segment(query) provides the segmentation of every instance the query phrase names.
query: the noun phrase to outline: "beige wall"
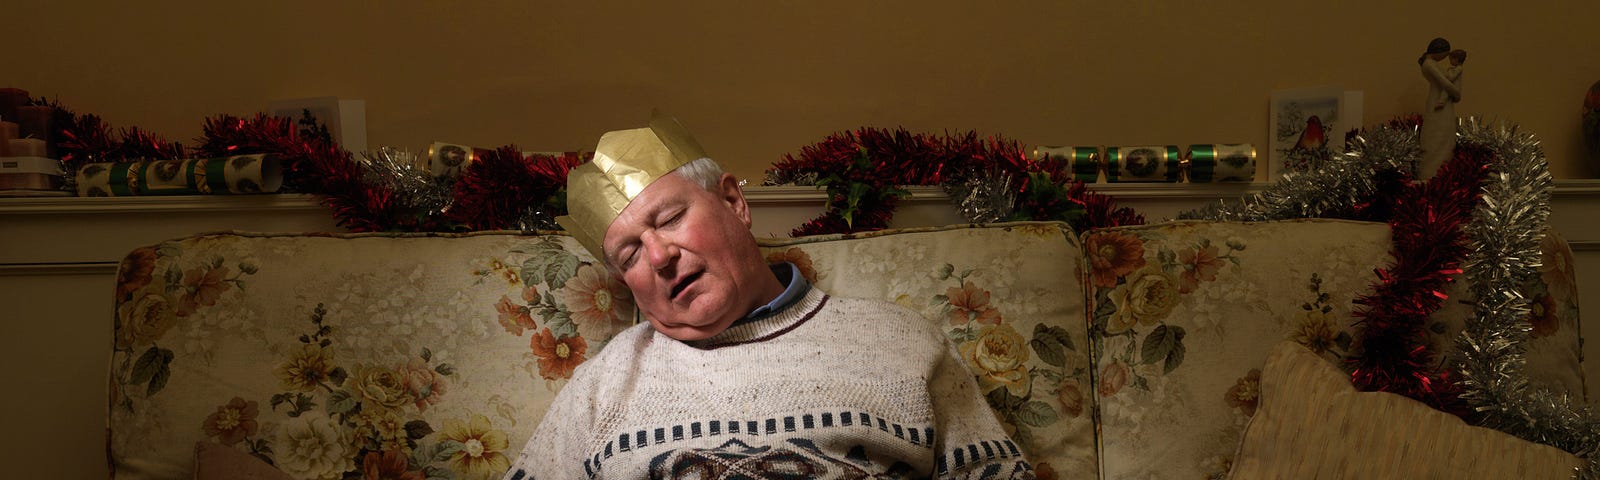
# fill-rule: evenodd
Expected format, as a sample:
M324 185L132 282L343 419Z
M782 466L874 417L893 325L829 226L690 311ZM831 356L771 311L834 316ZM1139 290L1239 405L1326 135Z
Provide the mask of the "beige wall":
M968 130L1004 134L1028 144L1267 143L1267 97L1273 89L1330 84L1365 90L1368 123L1419 109L1426 89L1414 62L1431 37L1444 36L1471 53L1459 113L1514 120L1542 136L1558 178L1592 177L1577 125L1584 90L1600 78L1600 36L1592 32L1600 1L1423 2L1153 2L771 1L621 2L443 1L105 2L10 0L4 10L8 47L0 84L52 96L79 111L98 113L117 126L140 125L175 139L193 139L207 115L257 112L273 99L331 95L366 99L370 144L420 148L435 139L489 146L512 143L534 150L584 150L605 130L641 126L653 106L682 118L715 155L741 176L758 177L769 164L831 132L861 126L905 127L919 131Z

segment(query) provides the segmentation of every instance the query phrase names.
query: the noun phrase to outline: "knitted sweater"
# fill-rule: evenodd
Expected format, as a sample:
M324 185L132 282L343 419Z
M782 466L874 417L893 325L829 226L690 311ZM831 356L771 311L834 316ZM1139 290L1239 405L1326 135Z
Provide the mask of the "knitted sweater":
M772 316L738 324L707 340L683 343L655 332L648 324L635 325L612 339L599 355L579 366L506 476L507 480L609 478L887 478L1032 479L1031 468L1001 427L951 343L922 317L902 307L878 301L832 297L814 288L797 302Z

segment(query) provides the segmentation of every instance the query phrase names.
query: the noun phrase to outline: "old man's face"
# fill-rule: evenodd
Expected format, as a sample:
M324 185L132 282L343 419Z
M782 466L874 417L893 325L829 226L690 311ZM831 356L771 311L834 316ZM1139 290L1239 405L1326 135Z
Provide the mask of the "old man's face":
M697 340L712 337L761 304L760 276L772 277L749 232L752 217L735 177L725 173L715 192L707 190L675 173L656 180L631 202L610 225L603 240L606 262L619 272L641 310L657 331L679 340Z

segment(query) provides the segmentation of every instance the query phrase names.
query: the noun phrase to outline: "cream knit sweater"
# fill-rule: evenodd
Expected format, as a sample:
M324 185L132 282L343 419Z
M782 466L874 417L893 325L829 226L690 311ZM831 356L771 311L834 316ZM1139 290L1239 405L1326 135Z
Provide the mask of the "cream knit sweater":
M878 301L830 297L814 287L802 299L770 317L741 323L708 340L685 343L658 334L647 324L636 325L613 338L600 354L578 368L505 478L509 480L609 478L923 478L996 479L1033 478L1031 468L1000 426L951 343L922 317L899 306Z

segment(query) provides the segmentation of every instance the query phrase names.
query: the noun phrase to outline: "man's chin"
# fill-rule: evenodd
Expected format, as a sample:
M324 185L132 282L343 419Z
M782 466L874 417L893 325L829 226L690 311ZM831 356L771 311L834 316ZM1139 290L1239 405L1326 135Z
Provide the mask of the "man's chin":
M717 335L726 330L729 325L716 324L699 326L700 325L669 325L655 324L654 326L657 331L671 338L681 341L695 341L707 339Z

